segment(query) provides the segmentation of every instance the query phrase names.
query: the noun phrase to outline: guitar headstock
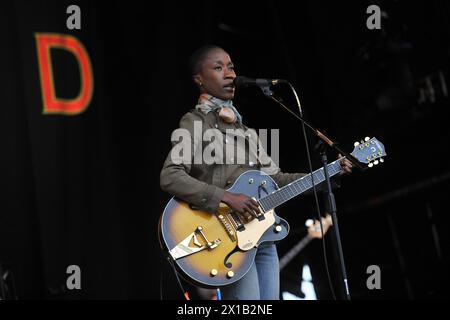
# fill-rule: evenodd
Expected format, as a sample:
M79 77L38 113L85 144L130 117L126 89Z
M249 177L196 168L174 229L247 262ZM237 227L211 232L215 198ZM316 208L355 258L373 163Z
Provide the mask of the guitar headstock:
M313 223L311 219L307 221L308 230L307 230L309 235L313 238L322 238L322 234L321 230L320 223L317 219ZM332 220L331 215L327 214L325 218L322 218L323 234L324 236L332 224Z
M372 167L380 163L384 162L384 158L386 154L384 146L381 142L374 137L372 138L366 137L365 139L354 143L354 149L351 155L355 157L359 161L368 165L368 167Z

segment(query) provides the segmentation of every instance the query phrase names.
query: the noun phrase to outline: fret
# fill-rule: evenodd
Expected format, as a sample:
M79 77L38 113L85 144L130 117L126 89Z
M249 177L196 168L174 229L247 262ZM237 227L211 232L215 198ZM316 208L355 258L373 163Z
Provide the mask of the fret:
M298 186L298 187L300 191L300 193L305 191L307 188L304 182L304 180L299 180L294 183Z
M301 191L302 190L298 188L296 184L297 183L293 183L292 185L296 194L299 194Z
M259 200L263 207L265 212L282 204L287 201L312 188L314 180L314 185L317 185L325 181L325 174L322 167L313 172L312 174L306 175L295 181L260 199ZM341 168L339 160L336 160L327 166L328 173L330 178L339 172L340 172Z
M286 186L286 188L289 198L292 194L292 196L295 196L295 192L294 194L293 190L291 190L291 186L290 184Z
M287 202L287 198L285 194L285 189L280 189L280 192L278 193L273 194L272 197L274 198L274 202L276 203L283 202L283 204L286 200Z
M276 204L273 198L269 196L267 196L268 202L268 206L269 204L268 208L271 209L269 208L273 208L277 205Z
M257 200L258 205L260 206L263 212L267 212L266 205L263 203L265 202L264 199L261 199Z

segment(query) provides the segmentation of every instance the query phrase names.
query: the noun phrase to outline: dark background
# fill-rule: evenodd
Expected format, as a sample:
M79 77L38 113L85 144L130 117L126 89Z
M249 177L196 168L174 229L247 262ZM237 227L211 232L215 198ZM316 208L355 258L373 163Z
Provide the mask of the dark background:
M159 189L159 173L170 146L170 135L182 115L195 105L196 92L190 82L186 65L187 58L194 49L208 43L218 44L229 52L239 74L257 78L287 78L299 92L306 118L340 142L344 150L353 151L353 142L367 136L374 136L384 143L388 155L383 165L347 177L336 194L340 230L352 299L425 299L448 298L448 205L450 172L447 167L448 141L450 6L445 0L336 2L328 1L265 1L235 1L144 2L122 1L3 1L0 5L0 138L1 144L0 263L14 275L17 298L25 299L160 299L160 281L164 298L181 299L176 283L161 255L157 237L157 221L169 197ZM34 32L52 32L73 35L84 44L91 58L94 76L94 96L85 113L75 116L43 115ZM235 103L251 128L280 128L280 164L285 172L306 172L307 160L300 125L291 115L264 97L257 88L237 91ZM282 272L283 288L299 285L301 263L306 261L311 265L320 299L331 299L320 241L316 240ZM305 196L291 201L277 211L291 223L293 233L278 245L280 256L305 235L304 221L315 214L313 197ZM73 97L80 89L76 62L71 55L54 49L56 93L60 97ZM334 288L338 298L342 297L333 241L327 241L328 260ZM378 4L383 11L382 30L366 29L366 7ZM73 264L81 266L82 290L66 290L66 267ZM81 7L81 30L67 30L66 7L75 3ZM381 269L381 290L367 290L368 265L378 265ZM293 107L292 95L281 87L276 91ZM315 168L319 165L314 152Z

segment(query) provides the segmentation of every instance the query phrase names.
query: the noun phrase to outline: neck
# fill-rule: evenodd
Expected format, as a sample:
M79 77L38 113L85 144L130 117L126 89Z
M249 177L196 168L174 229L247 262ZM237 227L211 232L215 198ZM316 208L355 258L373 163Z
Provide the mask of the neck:
M313 188L313 184L317 185L325 180L325 175L323 167L310 174L306 175L297 180L294 181L272 193L267 195L263 197L258 200L264 211L264 213L309 190ZM330 178L335 175L339 173L341 169L340 160L339 159L327 165L327 171Z
M203 103L206 101L210 101L216 104L221 106L223 105L227 105L231 103L232 103L232 99L224 100L207 93L201 93L198 100L199 103Z

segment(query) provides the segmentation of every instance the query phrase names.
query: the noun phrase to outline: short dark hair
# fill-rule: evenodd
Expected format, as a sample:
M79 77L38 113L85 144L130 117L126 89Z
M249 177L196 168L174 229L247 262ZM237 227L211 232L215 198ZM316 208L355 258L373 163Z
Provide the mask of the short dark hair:
M190 70L191 75L195 75L196 74L200 71L201 67L202 64L207 54L211 51L217 49L223 50L222 48L216 45L207 44L195 50L191 55L188 62L189 72Z

